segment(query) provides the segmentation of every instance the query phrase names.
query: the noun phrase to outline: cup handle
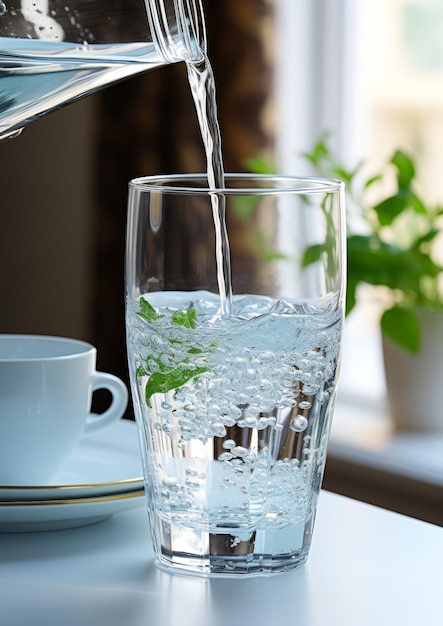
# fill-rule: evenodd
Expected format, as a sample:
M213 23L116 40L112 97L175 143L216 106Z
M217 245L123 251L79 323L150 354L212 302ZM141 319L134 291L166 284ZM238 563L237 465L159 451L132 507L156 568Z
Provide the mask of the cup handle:
M123 415L128 403L128 391L126 385L117 376L102 372L96 372L92 377L92 392L102 388L107 389L112 393L112 401L110 406L106 411L101 414L96 414L90 413L86 421L84 433L90 433L119 420Z

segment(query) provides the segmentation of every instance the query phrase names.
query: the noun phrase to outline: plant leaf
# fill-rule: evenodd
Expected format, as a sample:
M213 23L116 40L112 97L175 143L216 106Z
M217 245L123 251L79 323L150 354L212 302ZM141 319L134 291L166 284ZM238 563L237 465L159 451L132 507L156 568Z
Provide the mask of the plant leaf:
M413 162L410 156L401 150L396 150L390 161L397 169L397 173L398 183L400 188L407 188L410 184L415 175L415 167Z
M186 328L193 329L195 328L197 316L197 312L193 307L184 311L180 310L174 312L171 317L171 320L174 324L182 326Z
M433 241L434 238L439 234L440 230L435 227L431 227L430 230L423 235L417 238L413 243L413 248L418 249L423 243L427 243Z
M348 281L354 283L363 282L373 285L385 286L395 291L403 291L403 295L412 301L419 301L423 294L421 288L422 281L425 276L435 278L442 272L443 268L435 263L428 254L415 246L407 249L380 241L376 236L360 236L354 235L347 238L348 266Z
M411 199L411 195L409 191L402 188L394 195L384 200L375 206L374 209L378 217L380 225L385 226L391 224L395 218L408 208Z
M426 207L422 200L414 193L410 191L410 201L411 205L415 212L422 215L426 215L428 212Z
M258 157L247 158L244 162L246 167L253 173L264 174L271 174L275 173L275 167L273 163L264 158Z
M260 258L263 262L267 262L279 260L287 260L287 256L277 250L269 249L262 249L264 250L260 250L259 254Z
M260 196L238 196L233 199L232 205L233 212L240 220L245 221L249 220L252 216L260 200Z
M314 147L311 152L307 152L302 154L302 156L312 163L316 167L320 165L323 160L331 157L330 151L327 145L330 135L326 131L322 136Z
M316 244L312 245L305 249L302 260L302 267L306 267L319 260L325 251L325 244Z
M143 367L142 366L138 366L136 370L136 377L141 377L146 375L146 373Z
M381 174L377 174L368 179L364 184L364 188L366 189L376 182L377 182L382 179L382 175Z
M331 174L335 177L341 180L347 184L350 187L353 180L357 172L356 171L350 172L345 169L339 165L333 165L331 168Z
M157 313L154 307L143 297L141 297L139 302L140 306L140 310L138 311L138 315L150 323L157 320L162 318L164 316Z
M381 319L381 326L383 334L396 344L407 351L414 354L419 352L421 344L421 335L419 322L416 316L409 310L395 305L394 307L384 312Z
M145 391L146 404L151 408L151 397L156 393L166 393L169 391L179 388L193 378L209 370L204 367L197 367L193 369L187 369L177 368L166 373L159 372L155 372L151 374L146 384Z
M356 305L356 293L357 283L348 280L346 293L346 297L345 316L348 316L351 311L353 310Z

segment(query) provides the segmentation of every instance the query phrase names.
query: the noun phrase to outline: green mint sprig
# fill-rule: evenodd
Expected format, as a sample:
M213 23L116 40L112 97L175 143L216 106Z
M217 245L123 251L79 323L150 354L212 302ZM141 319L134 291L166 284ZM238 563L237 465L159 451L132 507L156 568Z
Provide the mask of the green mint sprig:
M168 352L163 352L156 355L150 354L146 357L144 365L137 367L136 377L149 376L145 389L145 397L147 405L151 407L151 397L158 392L164 394L183 386L189 381L196 378L204 372L209 371L208 367L192 363L192 355L197 356L201 360L208 352L204 346L199 346L185 337L176 338L172 337L168 339L170 344L180 346L186 355L182 362L171 366L164 362L164 357L168 356ZM195 307L184 310L179 310L172 313L170 320L172 324L191 330L196 328L197 314ZM156 322L166 316L159 313L143 296L140 300L140 309L137 313L141 318L150 323ZM211 343L210 348L214 349L217 344Z
M156 393L160 393L164 394L168 392L179 388L197 376L209 370L205 367L197 367L194 369L182 369L178 368L165 372L153 372L150 376L146 384L145 391L145 396L148 407L151 407L151 398Z
M140 309L137 314L146 321L150 323L157 320L162 318L164 315L159 314L155 309L143 296L140 300Z
M193 307L184 311L179 310L173 313L171 319L172 322L177 325L180 325L186 328L194 329L196 324L197 314L196 310Z

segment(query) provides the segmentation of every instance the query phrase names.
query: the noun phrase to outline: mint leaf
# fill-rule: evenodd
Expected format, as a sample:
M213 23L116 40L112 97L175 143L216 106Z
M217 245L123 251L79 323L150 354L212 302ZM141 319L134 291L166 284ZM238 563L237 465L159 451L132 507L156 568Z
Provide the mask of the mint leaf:
M141 377L146 375L146 373L143 367L142 366L138 366L136 370L136 377Z
M172 322L177 325L180 325L187 328L194 329L196 324L197 312L193 307L184 311L177 311L172 314L171 319Z
M152 373L146 385L145 392L146 401L148 406L151 407L151 397L156 393L160 393L164 394L172 390L174 390L182 386L195 377L209 370L208 368L202 367L197 367L193 369L185 369L177 368L167 373L157 372Z
M196 328L197 312L195 308L175 311L165 315L158 313L154 307L144 298L140 298L140 310L137 314L146 321L152 323L164 318L163 324L155 324L158 333L171 344L171 351L154 350L155 354L151 353L144 357L144 363L138 367L136 373L137 377L148 376L145 388L145 396L147 405L151 408L151 398L156 393L164 394L181 387L204 372L209 371L209 367L202 365L202 360L217 348L217 344L211 343L208 347L194 340L193 333L178 331L180 338L166 336L172 331L170 323L192 330ZM193 363L191 354L198 357L199 365ZM162 330L164 324L165 330L164 337ZM172 352L172 345L176 348ZM174 358L177 362L172 362Z
M145 298L141 297L140 300L140 310L138 313L138 315L150 323L157 320L162 318L164 315L159 314L155 309Z
M158 357L152 354L151 354L146 357L145 361L146 361L147 370L149 373L153 370L152 363L156 364L155 365L155 368L158 368L158 370L163 371L168 370L167 366L163 363L161 359L162 355L158 356Z

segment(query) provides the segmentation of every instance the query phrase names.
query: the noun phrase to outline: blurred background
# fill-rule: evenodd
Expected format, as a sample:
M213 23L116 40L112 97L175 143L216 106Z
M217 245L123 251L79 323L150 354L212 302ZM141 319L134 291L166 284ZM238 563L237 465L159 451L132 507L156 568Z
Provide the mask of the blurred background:
M302 152L310 149L325 131L330 132L331 146L344 164L351 167L363 158L376 169L399 146L416 156L421 184L428 197L443 202L443 0L203 0L207 23L209 54L215 73L226 171L244 171L247 158L260 156L272 162L279 171L301 174L310 173ZM0 332L52 334L79 338L92 342L98 348L98 368L127 379L124 321L124 263L127 181L136 176L160 173L205 171L205 160L184 64L167 66L109 88L30 125L17 139L0 143L0 197L2 224L0 231ZM383 407L385 388L376 315L370 305L361 307L349 319L341 386L342 398ZM333 481L331 488L347 490ZM97 398L97 408L108 399Z

